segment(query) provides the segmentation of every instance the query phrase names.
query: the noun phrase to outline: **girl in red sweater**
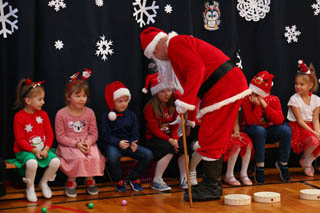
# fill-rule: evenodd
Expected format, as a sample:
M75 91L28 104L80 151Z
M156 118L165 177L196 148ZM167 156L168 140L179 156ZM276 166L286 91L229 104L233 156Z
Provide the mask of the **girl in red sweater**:
M291 129L288 125L284 123L284 118L281 107L280 101L278 97L270 94L271 88L273 84L272 80L274 76L267 71L262 71L254 76L250 83L249 87L252 91L252 95L245 98L242 107L243 112L242 123L244 130L252 140L255 152L256 167L255 168L255 181L260 184L264 183L264 172L265 150L265 145L266 141L274 142L279 141L279 159L275 164L276 168L280 171L280 177L285 182L289 182L290 180L287 163L289 158L291 141Z
M188 187L186 177L185 158L183 154L183 147L178 135L178 124L170 125L170 123L176 120L178 114L175 109L173 91L172 87L170 85L163 83L158 83L158 75L156 73L147 77L146 82L146 87L144 93L150 82L151 86L151 91L152 97L145 107L144 111L144 115L146 122L146 133L147 145L153 153L154 159L158 161L156 167L154 176L151 188L157 190L162 191L171 190L171 187L164 182L162 178L163 174L169 163L175 154L179 155L178 161L180 173L180 186L185 189Z
M60 166L60 162L58 158L51 149L51 147L54 137L50 121L47 113L41 109L44 103L45 92L42 86L43 81L39 82L32 82L29 78L20 80L17 89L17 94L15 108L23 108L15 114L14 121L14 137L15 135L14 150L16 159L10 161L18 167L22 169L25 176L23 180L26 184L26 196L29 202L36 202L37 198L34 187L34 182L38 166L43 168L47 167L39 183L40 188L44 197L47 198L52 198L52 193L47 183L50 180L54 179L56 172Z

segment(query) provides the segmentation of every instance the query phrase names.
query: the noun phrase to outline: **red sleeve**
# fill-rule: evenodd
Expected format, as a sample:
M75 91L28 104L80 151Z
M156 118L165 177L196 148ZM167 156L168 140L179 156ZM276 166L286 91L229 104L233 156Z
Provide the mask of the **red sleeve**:
M51 148L54 138L54 136L51 123L47 113L44 111L43 110L43 115L42 115L44 118L44 124L46 140L45 141L44 146L47 146Z
M158 125L158 120L155 115L153 110L151 104L147 104L147 105L144 111L144 115L146 122L146 126L149 131L150 131L153 136L158 138L161 139L168 141L170 138L170 137L160 130L159 123Z
M29 152L31 152L34 148L33 146L29 144L25 137L25 127L23 122L21 121L25 119L24 118L18 114L16 114L14 120L14 132L15 142L15 146L17 146L22 150Z
M247 96L244 100L242 105L243 115L245 119L247 124L251 126L255 124L258 125L260 124L260 120L262 115L262 110L260 106L256 105L251 103L248 97Z
M183 88L184 92L179 100L183 102L191 105L195 105L197 97L197 94L204 80L205 74L205 65L200 57L193 47L195 45L192 37L187 36L181 37L183 36L176 36L170 40L168 48L168 52L171 62Z
M282 110L280 101L278 97L276 96L270 96L271 100L270 101L265 109L266 114L270 121L272 123L276 125L280 125L283 123L284 119L283 113Z

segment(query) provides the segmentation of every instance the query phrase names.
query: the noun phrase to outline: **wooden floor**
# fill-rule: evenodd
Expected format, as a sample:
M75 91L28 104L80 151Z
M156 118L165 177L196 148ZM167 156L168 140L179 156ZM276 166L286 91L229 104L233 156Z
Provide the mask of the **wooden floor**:
M144 212L153 213L172 212L176 213L181 212L233 212L231 213L249 212L319 212L320 206L320 201L313 201L303 200L299 198L299 191L302 189L320 189L320 176L319 174L312 178L304 176L301 169L290 169L292 182L285 184L281 182L278 173L275 169L268 169L266 172L266 183L262 185L232 187L224 184L223 195L231 194L245 194L253 196L253 193L261 191L271 191L281 193L281 200L279 203L265 204L252 201L251 205L241 206L228 206L223 204L223 196L218 201L200 202L193 202L193 208L189 208L189 203L183 201L183 192L178 185L178 180L169 180L166 182L174 188L169 192L160 192L150 189L150 184L144 184L145 189L141 192L133 192L129 187L126 193L116 192L114 188L109 184L99 185L100 194L96 196L87 195L84 188L80 187L77 198L68 198L63 195L63 188L55 187L54 194L60 194L48 200L40 197L37 203L28 203L25 198L15 199L9 199L15 195L23 193L23 189L9 189L7 199L3 198L0 201L0 212L8 212L12 213L17 212L40 212L43 207L47 208L49 213L58 212L110 212L114 213L119 212ZM89 210L86 205L91 202L94 204L94 208ZM120 205L122 200L126 200L128 204L125 206Z

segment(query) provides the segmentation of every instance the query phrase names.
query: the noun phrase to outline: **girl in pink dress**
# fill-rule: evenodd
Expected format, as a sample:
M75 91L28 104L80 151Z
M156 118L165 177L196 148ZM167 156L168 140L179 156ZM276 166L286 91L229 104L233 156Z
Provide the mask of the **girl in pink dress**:
M105 159L101 154L96 143L98 137L98 133L95 115L92 109L85 106L89 90L86 80L91 75L91 71L87 69L84 70L81 79L78 79L79 72L73 75L67 85L65 96L66 98L67 106L59 110L56 115L55 124L56 136L58 143L58 147L56 153L60 158L61 162L61 169L68 177L65 188L65 192L68 197L77 197L76 186L76 177L86 177L87 192L91 195L95 195L99 193L95 183L94 176L104 176Z
M287 118L289 120L289 124L292 130L292 140L291 145L294 152L298 154L303 153L299 162L301 166L304 170L305 175L310 176L314 176L314 169L312 166L312 162L319 156L320 152L320 127L319 123L320 101L320 97L311 93L316 91L318 87L317 77L316 77L314 68L311 64L308 68L301 59L298 63L299 63L299 69L296 76L295 81L295 93L290 99L288 103L289 108Z

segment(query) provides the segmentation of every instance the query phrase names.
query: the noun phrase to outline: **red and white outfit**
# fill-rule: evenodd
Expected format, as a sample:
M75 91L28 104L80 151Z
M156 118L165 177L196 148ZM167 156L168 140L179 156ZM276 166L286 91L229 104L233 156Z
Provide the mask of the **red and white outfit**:
M296 119L290 107L293 106L299 108L302 118L310 128L314 129L312 123L313 117L313 113L315 108L320 106L320 98L316 95L312 94L311 97L310 104L308 105L306 104L298 93L295 93L290 99L288 103L289 108L287 118L289 120L289 124L292 130L292 140L291 145L292 149L295 153L299 154L308 148L308 147L317 145L318 147L314 150L313 154L316 158L320 153L320 140L311 132L301 127L296 121Z
M245 76L238 67L234 67L206 92L201 101L200 106L200 115L202 118L198 138L200 147L197 151L201 154L204 160L211 160L220 159L226 147L226 145L231 136L238 111L241 104L241 99L250 94ZM183 93L179 99L175 101L176 107L181 106L191 111L196 109L197 94L201 86L218 67L230 59L220 50L208 43L191 36L185 35L178 35L172 31L168 36L167 47L168 45L168 53L175 76L183 89ZM153 52L159 40L168 35L155 27L150 27L143 32L140 37L143 50L146 57L150 58L154 57Z
M14 148L14 152L16 153L24 151L31 152L35 148L41 150L46 146L51 147L53 142L54 137L51 124L48 115L45 111L41 110L36 111L33 113L28 113L21 109L15 116L14 121L14 133L15 137Z
M224 161L226 161L228 160L230 156L232 156L234 152L231 150L235 150L233 148L236 146L240 147L240 156L242 157L246 154L247 148L247 147L251 147L249 148L254 151L252 142L250 138L247 134L243 132L239 132L239 136L233 137L229 140L227 144L226 149L224 156ZM254 155L253 151L251 154L251 157L255 156Z

